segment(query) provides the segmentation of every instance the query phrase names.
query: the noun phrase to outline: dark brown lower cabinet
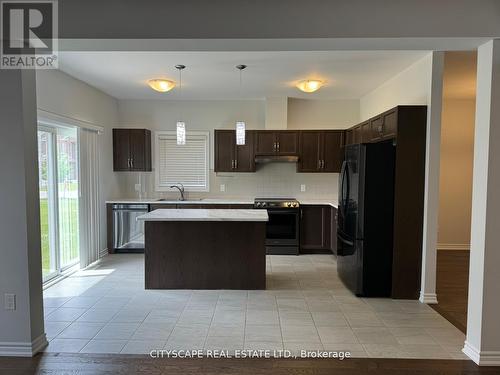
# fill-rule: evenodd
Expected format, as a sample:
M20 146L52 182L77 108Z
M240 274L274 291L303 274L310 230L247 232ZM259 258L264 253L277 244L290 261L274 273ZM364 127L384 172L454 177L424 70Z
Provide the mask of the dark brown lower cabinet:
M336 252L336 209L329 205L301 205L300 238L300 253L325 253Z

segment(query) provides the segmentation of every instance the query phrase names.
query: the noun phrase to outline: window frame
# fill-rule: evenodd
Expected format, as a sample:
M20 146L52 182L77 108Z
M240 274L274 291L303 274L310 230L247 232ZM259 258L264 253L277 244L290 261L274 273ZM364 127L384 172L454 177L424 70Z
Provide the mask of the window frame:
M160 149L159 144L161 137L171 137L176 140L176 131L169 130L167 131L154 131L154 144L155 148L154 153L155 188L155 191L161 192L172 191L171 187L160 185ZM196 136L205 137L206 146L205 157L205 163L206 183L204 188L196 188L185 186L185 192L210 192L210 145L211 147L210 138L210 131L186 131L186 145L189 141L189 136Z

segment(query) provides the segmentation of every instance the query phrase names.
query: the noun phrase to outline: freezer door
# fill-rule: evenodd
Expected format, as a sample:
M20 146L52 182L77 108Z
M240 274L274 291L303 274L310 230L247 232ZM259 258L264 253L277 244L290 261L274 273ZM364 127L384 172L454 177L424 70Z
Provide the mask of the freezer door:
M347 238L341 233L337 233L337 240L338 251L337 264L337 269L339 276L343 282L355 295L362 295L361 285L362 287L362 241L352 241Z

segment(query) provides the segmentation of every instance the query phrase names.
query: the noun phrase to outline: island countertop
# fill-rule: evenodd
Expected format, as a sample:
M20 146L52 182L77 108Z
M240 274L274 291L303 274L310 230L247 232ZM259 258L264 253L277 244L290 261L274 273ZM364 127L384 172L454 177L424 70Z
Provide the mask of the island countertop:
M137 220L146 221L234 221L257 222L265 222L269 220L267 210L257 209L158 209L137 217Z

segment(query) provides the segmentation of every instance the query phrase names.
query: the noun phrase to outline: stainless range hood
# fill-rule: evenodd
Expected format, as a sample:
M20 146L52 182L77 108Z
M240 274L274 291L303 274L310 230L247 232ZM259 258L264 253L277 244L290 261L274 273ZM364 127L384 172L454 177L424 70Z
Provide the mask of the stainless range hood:
M255 163L261 163L280 162L295 163L299 161L299 157L297 156L272 155L262 155L260 156L256 156L255 159Z

